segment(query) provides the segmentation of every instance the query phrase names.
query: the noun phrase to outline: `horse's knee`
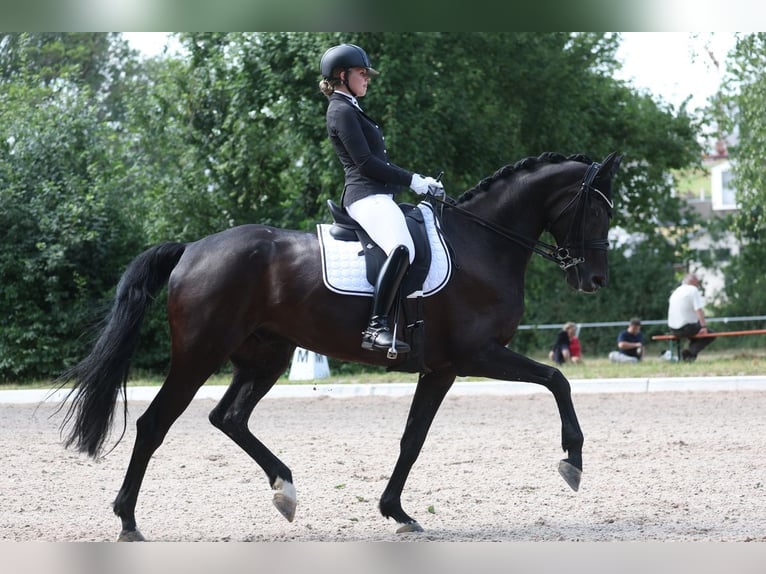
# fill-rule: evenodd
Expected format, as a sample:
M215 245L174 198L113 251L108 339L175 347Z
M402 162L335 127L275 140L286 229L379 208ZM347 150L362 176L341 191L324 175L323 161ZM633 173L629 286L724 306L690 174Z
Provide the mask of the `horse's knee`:
M550 372L547 378L544 386L545 386L556 396L562 393L568 394L571 393L571 386L568 380L558 368L550 367Z

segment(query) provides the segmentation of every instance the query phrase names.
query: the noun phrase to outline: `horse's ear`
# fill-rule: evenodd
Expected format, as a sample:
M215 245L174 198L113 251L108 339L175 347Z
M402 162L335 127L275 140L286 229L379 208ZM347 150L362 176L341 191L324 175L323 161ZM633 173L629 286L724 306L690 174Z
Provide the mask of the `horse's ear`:
M611 179L615 175L624 156L616 152L612 152L603 160L597 176L607 176Z

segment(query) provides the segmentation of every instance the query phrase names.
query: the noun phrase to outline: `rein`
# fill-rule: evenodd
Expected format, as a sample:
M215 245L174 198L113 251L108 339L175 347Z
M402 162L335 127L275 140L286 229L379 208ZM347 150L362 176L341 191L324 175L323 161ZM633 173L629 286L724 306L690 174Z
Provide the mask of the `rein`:
M575 196L547 226L547 229L564 214L576 202L576 209L575 218L562 246L552 245L539 240L535 240L486 220L458 206L455 200L445 195L445 200L429 193L429 199L455 210L482 226L505 238L530 250L547 259L556 263L564 271L585 261L585 257L573 257L570 253L570 249L578 238L573 236L579 227L580 233L580 242L583 253L586 247L593 249L607 250L609 244L607 239L596 239L586 240L582 235L585 225L585 208L589 199L588 192L592 191L596 193L613 209L613 202L606 197L603 192L594 187L593 183L601 165L594 161L588 168L579 191Z

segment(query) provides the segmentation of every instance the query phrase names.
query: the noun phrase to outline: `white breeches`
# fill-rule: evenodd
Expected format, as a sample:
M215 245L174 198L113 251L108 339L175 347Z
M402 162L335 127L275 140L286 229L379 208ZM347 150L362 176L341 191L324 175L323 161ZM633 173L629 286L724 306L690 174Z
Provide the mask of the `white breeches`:
M354 202L346 208L349 215L360 224L374 242L380 246L388 256L397 245L403 245L407 247L409 252L409 262L413 262L415 254L414 244L406 223L404 215L394 200L392 195L384 194L375 194Z

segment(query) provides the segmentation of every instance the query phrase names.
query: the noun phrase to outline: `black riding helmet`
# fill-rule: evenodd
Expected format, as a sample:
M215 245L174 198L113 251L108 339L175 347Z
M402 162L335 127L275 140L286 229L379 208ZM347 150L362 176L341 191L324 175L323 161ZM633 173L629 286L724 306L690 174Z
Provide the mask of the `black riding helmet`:
M322 76L328 79L332 78L332 73L334 69L339 68L346 70L350 68L359 67L365 68L372 75L376 75L379 73L372 68L367 53L359 46L352 44L342 44L327 49L320 60L320 71Z

